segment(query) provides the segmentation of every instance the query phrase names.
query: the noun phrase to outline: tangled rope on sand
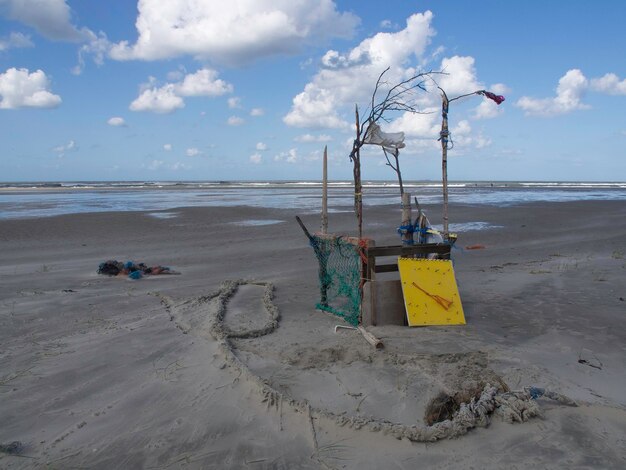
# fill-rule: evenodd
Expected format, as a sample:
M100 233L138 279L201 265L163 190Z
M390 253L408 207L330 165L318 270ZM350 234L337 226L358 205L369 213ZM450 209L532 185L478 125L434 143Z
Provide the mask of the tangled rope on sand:
M475 427L488 427L492 414L498 414L507 422L524 422L542 413L535 399L544 396L570 406L576 406L575 402L560 394L533 387L528 387L520 391L498 392L498 388L487 384L478 398L474 398L468 403L462 403L452 418L428 426L420 424L410 425L395 423L379 418L351 415L313 407L304 399L298 400L272 387L268 381L253 373L235 354L235 349L230 340L236 338L252 338L267 335L278 327L280 317L278 309L273 302L273 284L266 282L240 279L224 281L216 292L196 299L197 306L205 306L212 302L211 308L205 309L209 315L208 332L218 342L226 363L248 381L256 385L268 408L282 409L284 403L290 406L294 411L307 414L311 417L328 419L341 426L378 432L400 439L405 438L415 442L431 442L446 438L460 437ZM269 318L263 326L257 329L237 331L232 330L223 323L228 301L236 292L239 285L249 285L265 286L262 302ZM167 309L171 310L177 307L168 297L160 296Z

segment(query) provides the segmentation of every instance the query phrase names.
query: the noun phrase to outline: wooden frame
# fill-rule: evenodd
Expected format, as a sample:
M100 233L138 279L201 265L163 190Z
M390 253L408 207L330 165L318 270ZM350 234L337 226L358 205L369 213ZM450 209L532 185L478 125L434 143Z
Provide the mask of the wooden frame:
M438 254L442 259L450 259L451 245L445 243L441 244L431 244L384 246L368 246L366 250L367 263L365 273L365 281L371 282L370 291L370 298L371 320L373 326L377 325L376 310L376 294L375 281L376 273L397 272L398 268L397 262L385 264L377 264L376 258L388 256L412 257L416 255Z

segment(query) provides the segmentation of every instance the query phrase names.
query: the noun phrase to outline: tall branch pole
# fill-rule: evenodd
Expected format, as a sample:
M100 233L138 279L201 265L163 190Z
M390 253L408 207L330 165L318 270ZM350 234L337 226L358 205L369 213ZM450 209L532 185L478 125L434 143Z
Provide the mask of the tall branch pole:
M445 242L449 241L448 208L448 186L447 163L447 152L450 139L448 124L448 116L449 104L456 100L474 95L483 95L500 105L506 98L484 90L479 90L454 97L450 100L442 88L438 87L442 94L442 125L440 133L440 139L442 147L442 172L443 194L443 237Z
M448 127L448 113L449 101L445 92L440 88L442 95L442 125L440 134L440 138L442 147L442 174L443 196L443 235L444 241L447 241L449 237L448 216L448 185L447 162L447 156L449 132Z
M321 222L321 230L322 234L327 234L328 228L328 219L327 196L327 185L328 181L327 168L327 145L324 149L323 162L323 170L322 193L322 199Z
M362 238L362 187L361 178L360 155L360 149L361 145L360 138L361 133L358 106L355 106L356 128L356 138L354 143L353 156L353 164L355 200L355 210L358 221L358 239Z

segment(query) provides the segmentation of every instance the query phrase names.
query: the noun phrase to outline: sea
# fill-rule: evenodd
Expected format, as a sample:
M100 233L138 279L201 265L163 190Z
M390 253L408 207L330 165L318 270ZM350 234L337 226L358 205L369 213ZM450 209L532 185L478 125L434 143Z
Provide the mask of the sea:
M65 214L116 211L152 211L155 217L169 217L164 211L185 207L224 207L247 206L269 208L293 208L305 213L320 211L322 184L318 181L125 181L83 182L38 182L0 183L0 219L41 218ZM588 200L626 200L626 182L518 182L462 181L449 183L449 203L507 206L536 202L558 202ZM396 181L364 181L363 186L363 202L365 206L399 204L399 187ZM352 211L354 190L352 181L334 181L328 183L328 200L329 212ZM442 203L442 183L435 181L406 181L404 185L405 190L417 198L422 205Z

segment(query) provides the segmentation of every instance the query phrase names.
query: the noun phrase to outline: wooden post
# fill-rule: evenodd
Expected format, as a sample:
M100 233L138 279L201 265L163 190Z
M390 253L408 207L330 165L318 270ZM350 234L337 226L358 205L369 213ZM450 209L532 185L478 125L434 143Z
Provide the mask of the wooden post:
M370 310L371 324L375 327L377 324L377 287L375 271L376 271L376 267L375 256L370 254L370 248L376 245L373 240L368 242L366 274L366 279L370 284Z
M360 148L361 144L360 137L360 130L358 104L355 108L356 139L354 143L353 154L353 167L355 199L355 210L358 221L358 238L362 239L362 187L361 178L360 155Z
M327 145L324 149L323 162L323 170L322 193L322 199L321 222L321 230L322 234L327 234L328 228L328 219L327 196Z
M402 234L402 243L405 245L413 245L413 232L406 228L412 225L411 210L411 206L410 193L402 192L401 200L402 202L402 217L401 226L404 227Z
M417 208L416 225L418 229L417 244L422 244L426 242L426 239L424 231L427 228L425 220L426 218L424 214L418 201L417 197L415 197L414 200Z
M447 153L449 136L448 123L448 113L449 101L445 92L439 88L442 92L442 125L440 134L440 138L442 147L442 174L443 196L443 235L444 241L447 241L449 232L448 227L448 186L447 163Z

